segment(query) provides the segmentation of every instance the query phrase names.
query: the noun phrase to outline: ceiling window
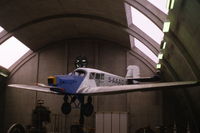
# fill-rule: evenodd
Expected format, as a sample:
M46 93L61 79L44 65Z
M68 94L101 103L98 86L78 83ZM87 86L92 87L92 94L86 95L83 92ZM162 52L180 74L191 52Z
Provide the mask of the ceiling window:
M163 39L164 34L153 22L139 11L136 9L132 7L131 6L132 18L132 23L142 30L145 33L149 36L159 44L160 44Z
M156 63L160 62L159 61L158 57L147 47L141 42L135 38L134 39L134 44L136 48L137 48L150 58L150 59Z
M148 1L156 7L166 14L168 14L168 12L167 5L169 0L146 0Z
M0 25L0 32L2 32L4 30Z
M22 43L14 37L12 37L10 38L6 41L0 45L0 65L8 69L11 65L12 65L26 53L29 51L29 48L27 47Z

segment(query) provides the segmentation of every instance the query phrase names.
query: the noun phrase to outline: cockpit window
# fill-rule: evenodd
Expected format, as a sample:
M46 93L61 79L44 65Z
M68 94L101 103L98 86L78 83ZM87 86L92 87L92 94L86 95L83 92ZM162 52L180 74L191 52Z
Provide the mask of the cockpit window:
M89 79L94 79L95 77L95 73L90 73Z
M86 74L86 72L82 70L77 70L73 72L73 75L78 76L84 77Z
M71 76L73 73L71 72L67 75Z

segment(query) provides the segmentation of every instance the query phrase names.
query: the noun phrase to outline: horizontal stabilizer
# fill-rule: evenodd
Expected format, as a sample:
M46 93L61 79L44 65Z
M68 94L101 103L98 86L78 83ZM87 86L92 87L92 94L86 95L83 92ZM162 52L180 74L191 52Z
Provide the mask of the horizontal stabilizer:
M143 77L139 78L127 79L128 84L133 84L143 82L159 82L161 80L160 77L161 76L156 75L152 77Z

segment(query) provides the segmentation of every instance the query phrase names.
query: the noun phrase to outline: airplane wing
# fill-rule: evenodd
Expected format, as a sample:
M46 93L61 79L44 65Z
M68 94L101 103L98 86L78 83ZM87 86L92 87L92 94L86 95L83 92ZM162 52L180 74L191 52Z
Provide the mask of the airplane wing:
M198 86L200 86L200 82L196 81L184 81L180 82L171 82L155 83L141 84L125 85L111 86L93 87L92 88L88 87L78 89L76 93L78 94L85 95L101 95L118 94L123 93L145 91L149 91L165 89L178 89L179 87L184 88ZM31 85L17 84L10 84L9 87L25 89L34 91L38 91L47 93L60 94L60 93L53 91L50 90L50 88L57 88L55 87L49 86L42 84Z
M141 84L128 85L110 86L97 87L91 88L83 88L78 90L77 93L85 95L99 95L114 94L125 93L129 92L144 91L149 91L165 89L173 89L177 88L178 89L179 87L184 88L189 87L200 86L200 83L197 81L184 81L180 82L167 82L159 83Z
M42 92L49 93L57 94L59 93L50 90L50 88L51 88L53 87L42 84L31 85L17 84L12 84L8 85L9 87L16 88L26 89L29 90Z

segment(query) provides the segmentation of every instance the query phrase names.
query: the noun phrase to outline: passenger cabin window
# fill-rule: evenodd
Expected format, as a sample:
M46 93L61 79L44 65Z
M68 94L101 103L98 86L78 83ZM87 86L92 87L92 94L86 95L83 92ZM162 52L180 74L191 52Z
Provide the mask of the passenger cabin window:
M90 73L89 79L94 79L95 77L95 73Z
M96 73L96 75L95 79L100 79L100 74L98 73Z
M100 80L104 79L104 74L95 73L91 72L93 73L90 73L89 79L98 79L96 80L102 79Z
M104 80L104 74L101 74L101 80Z

